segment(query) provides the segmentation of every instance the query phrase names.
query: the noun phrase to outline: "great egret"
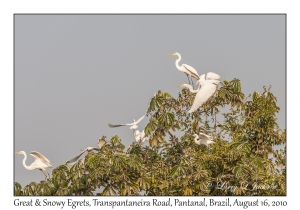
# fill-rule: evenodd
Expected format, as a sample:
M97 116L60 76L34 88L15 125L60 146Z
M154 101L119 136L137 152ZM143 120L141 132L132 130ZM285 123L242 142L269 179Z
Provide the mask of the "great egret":
M197 90L193 90L194 94L195 92L197 93L194 100L193 104L188 113L191 113L195 111L207 101L215 92L217 88L217 86L220 82L220 80L211 79L205 80L203 75L202 74L200 78L198 81L198 88ZM190 90L192 93L192 87L189 87L190 86L186 84L182 84L178 86L181 87L188 87ZM218 77L216 75L215 73L214 77Z
M197 134L193 134L194 138L194 142L199 145L202 144L206 145L207 147L210 144L214 143L214 140L213 142L211 136L208 135L200 132L199 135L199 137ZM198 140L200 136L201 140Z
M33 151L29 154L35 158L35 161L29 166L26 165L27 155L24 151L18 151L20 152L15 152L15 154L23 154L24 156L24 158L22 162L24 167L28 170L32 170L37 169L41 171L45 176L45 180L50 180L50 178L49 174L46 170L46 168L53 168L53 167L50 163L50 162L45 156L38 152L34 151Z
M71 165L73 165L80 157L84 152L88 152L94 150L98 151L101 149L99 148L91 147L87 147L87 148L77 155L77 156L66 162L67 163Z
M144 118L146 114L144 115L136 121L135 122L135 118L133 122L134 123L124 124L112 124L108 123L108 126L112 128L114 127L127 126L125 125L130 126L131 126L130 129L134 129L138 128L137 124Z
M141 142L142 143L149 140L149 137L145 137L145 134L144 129L141 133L139 130L135 130L137 131L134 131L133 135L135 136L136 142Z
M185 73L188 79L188 80L190 84L189 76L191 79L192 82L192 78L190 77L194 77L197 80L199 80L199 76L196 70L192 67L186 64L181 64L183 65L179 66L179 62L181 59L181 55L177 52L173 53L168 55L171 56L176 56L176 54L179 58L175 61L176 68L180 71Z

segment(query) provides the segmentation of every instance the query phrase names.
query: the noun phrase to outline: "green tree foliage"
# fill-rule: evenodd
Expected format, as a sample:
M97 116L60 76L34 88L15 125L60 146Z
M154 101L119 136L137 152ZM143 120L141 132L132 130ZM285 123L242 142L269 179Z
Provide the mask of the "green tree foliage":
M111 137L109 142L104 135L101 139L107 142L98 152L91 152L72 166L62 164L53 170L51 180L38 183L32 182L22 189L21 185L15 181L15 195L56 195L60 196L85 195L123 195L132 196L142 195L155 196L214 195L218 196L227 195L286 195L286 155L285 151L286 131L279 128L276 122L276 114L280 110L276 105L276 97L265 86L262 94L255 92L246 98L242 92L241 84L237 78L230 81L223 81L221 86L215 94L200 108L191 114L187 113L193 102L196 95L183 88L176 99L168 93L159 91L151 100L147 114L150 118L145 130L146 135L150 137L149 146L144 146L134 141L127 150L118 136ZM195 144L192 135L203 132L212 136L215 143L208 146ZM285 149L277 150L273 149L275 145L282 145ZM223 107L228 108L229 111L221 113ZM222 123L216 120L219 116L223 117Z

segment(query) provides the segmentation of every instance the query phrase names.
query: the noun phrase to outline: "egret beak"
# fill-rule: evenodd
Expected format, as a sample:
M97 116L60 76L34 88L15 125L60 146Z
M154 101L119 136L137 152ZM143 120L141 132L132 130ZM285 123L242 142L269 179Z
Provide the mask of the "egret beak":
M20 152L15 152L15 154L20 154Z
M168 54L168 56L174 56L173 52L172 54Z
M179 88L183 86L183 85L184 84L181 84L175 87Z

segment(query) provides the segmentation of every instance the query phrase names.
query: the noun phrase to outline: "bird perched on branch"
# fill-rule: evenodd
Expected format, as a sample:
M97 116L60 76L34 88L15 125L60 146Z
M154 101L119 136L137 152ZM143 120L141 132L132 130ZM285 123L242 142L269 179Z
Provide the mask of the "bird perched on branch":
M197 134L193 134L194 138L194 142L199 145L202 144L206 145L207 147L210 144L214 143L214 140L213 142L211 136L208 135L200 132L199 135L199 137ZM201 140L198 140L200 136Z
M48 172L47 173L46 168L53 168L53 167L50 163L50 162L45 156L40 153L36 151L33 151L29 154L35 158L35 161L29 166L26 165L27 155L24 151L18 151L20 152L15 152L15 154L23 154L24 156L24 158L22 162L24 167L28 170L32 170L37 169L41 171L45 176L45 180L50 180L50 176Z
M197 82L198 86L198 88L197 90L193 90L192 86L191 86L187 84L181 84L176 87L186 87L191 91L189 92L196 93L196 95L193 104L188 112L189 113L191 113L195 111L200 107L212 96L213 96L217 89L218 83L219 85L220 81L219 79L205 79L205 74L202 74ZM214 73L210 72L209 74L208 72L208 78L220 78L220 76Z
M181 55L177 52L173 53L168 55L171 56L178 56L178 58L175 62L176 68L180 71L186 74L186 75L188 79L190 85L190 78L191 80L192 82L192 77L193 77L197 80L199 80L199 76L196 70L192 67L186 64L181 64L183 65L179 66L179 63L181 59ZM193 82L192 83L193 85Z

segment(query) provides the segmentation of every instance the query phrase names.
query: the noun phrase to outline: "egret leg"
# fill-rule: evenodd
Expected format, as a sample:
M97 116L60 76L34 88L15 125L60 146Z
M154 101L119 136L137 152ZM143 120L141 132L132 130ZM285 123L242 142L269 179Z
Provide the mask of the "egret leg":
M214 113L215 115L215 123L214 128L215 126L215 135L216 133L216 112Z
M45 179L50 180L50 176L48 172L45 171L46 175L47 178Z
M190 83L190 82L188 74L186 74L186 75L188 79L189 85Z
M39 169L42 173L43 172L43 173L45 176L45 181L47 181L47 179L49 176L50 175L45 173L48 173L44 171L45 170Z
M194 86L192 78L191 77L192 85L192 86L194 90Z
M207 121L207 114L205 110L204 114L205 112L205 131L206 133Z

